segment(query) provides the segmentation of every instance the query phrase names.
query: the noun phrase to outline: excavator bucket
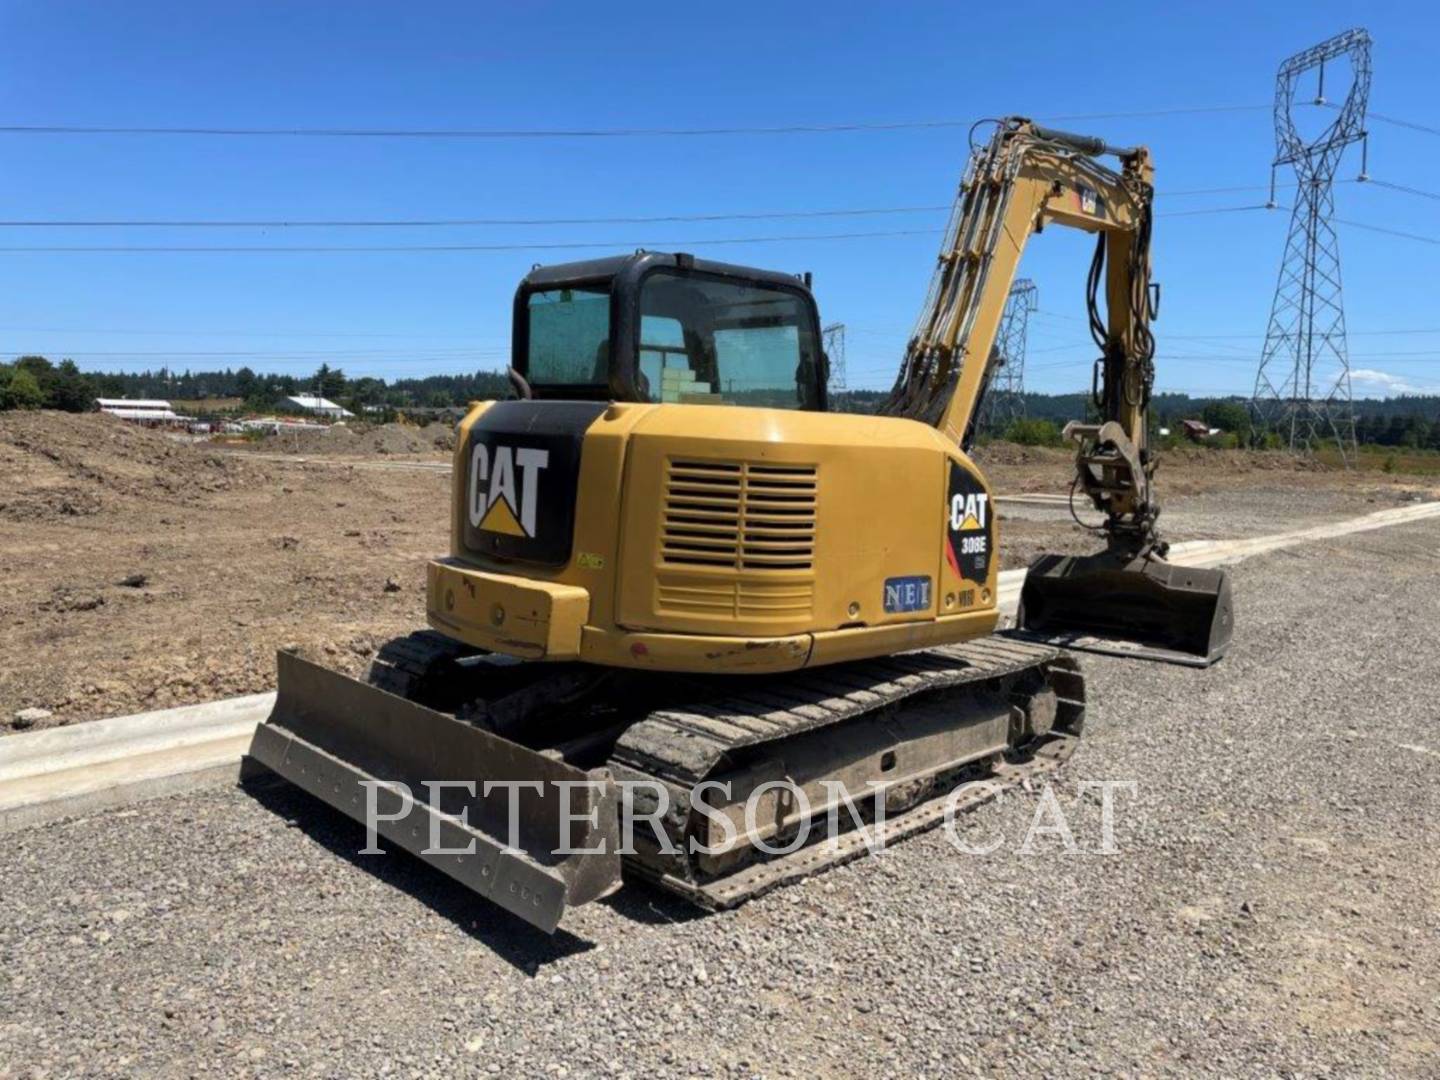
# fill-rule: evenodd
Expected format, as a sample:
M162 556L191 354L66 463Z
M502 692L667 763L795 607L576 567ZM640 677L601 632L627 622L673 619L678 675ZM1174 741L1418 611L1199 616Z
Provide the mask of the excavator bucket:
M1216 662L1226 651L1234 628L1230 581L1224 570L1181 567L1154 557L1125 557L1112 552L1085 556L1042 555L1028 567L1016 619L1016 636L1075 649L1202 667Z
M278 656L278 692L274 712L257 728L245 767L252 776L258 764L365 825L372 825L381 839L419 858L535 926L552 933L566 909L603 896L621 884L616 790L606 769L584 771L464 722L284 652ZM375 845L365 830L356 829L356 850Z

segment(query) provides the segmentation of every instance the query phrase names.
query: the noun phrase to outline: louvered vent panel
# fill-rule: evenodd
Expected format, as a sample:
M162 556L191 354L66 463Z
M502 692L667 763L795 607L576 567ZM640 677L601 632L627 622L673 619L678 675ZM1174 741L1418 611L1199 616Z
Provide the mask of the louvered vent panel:
M667 465L666 492L661 543L663 561L670 565L723 567L752 571L782 571L809 570L813 568L816 506L816 468L812 466L672 459Z

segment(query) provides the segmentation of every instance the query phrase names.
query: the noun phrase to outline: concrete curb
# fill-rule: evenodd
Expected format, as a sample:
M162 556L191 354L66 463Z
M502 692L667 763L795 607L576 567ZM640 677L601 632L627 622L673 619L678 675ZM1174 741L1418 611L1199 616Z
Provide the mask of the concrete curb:
M271 692L15 735L0 739L0 834L54 819L190 789L235 776L237 763L248 745L256 725L270 713L276 695Z
M270 713L276 696L271 692L0 738L0 834L40 823L234 779L255 727ZM1440 517L1440 501L1380 511L1363 517L1276 535L1230 540L1189 542L1173 545L1170 561L1186 566L1215 567L1279 549ZM1013 616L1026 572L1016 569L1000 574L998 599L1003 616Z

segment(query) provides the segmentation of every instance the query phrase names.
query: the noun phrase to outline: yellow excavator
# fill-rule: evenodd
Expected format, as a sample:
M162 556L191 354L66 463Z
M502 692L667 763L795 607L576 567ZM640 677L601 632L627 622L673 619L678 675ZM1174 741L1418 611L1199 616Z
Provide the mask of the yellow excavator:
M363 681L281 653L275 712L256 732L246 772L274 772L368 826L368 852L382 839L419 857L532 924L553 932L565 910L618 888L623 868L710 908L726 907L937 823L960 806L1064 762L1082 731L1086 690L1072 647L1205 665L1224 653L1233 617L1224 573L1171 566L1156 531L1155 456L1146 443L1157 294L1150 281L1152 169L1149 153L1009 118L971 155L924 308L881 416L829 412L819 318L806 278L652 252L533 269L518 286L513 315L512 400L474 403L457 428L449 555L428 564L427 629L386 644ZM968 453L1006 297L1028 238L1054 224L1097 235L1087 290L1096 345L1095 422L1066 426L1077 452L1075 488L1105 515L1105 551L1085 557L1041 556L1027 573L1015 630L1000 634L997 514L992 490Z

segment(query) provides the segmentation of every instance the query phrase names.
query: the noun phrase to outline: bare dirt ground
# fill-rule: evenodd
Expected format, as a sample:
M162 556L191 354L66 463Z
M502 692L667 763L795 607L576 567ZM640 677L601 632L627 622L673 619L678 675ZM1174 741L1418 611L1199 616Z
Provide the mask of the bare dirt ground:
M0 583L0 722L27 706L53 710L52 724L182 704L270 688L276 648L289 645L339 666L361 667L379 642L423 623L424 562L447 544L448 479L442 471L383 471L256 460L205 446L178 442L104 417L9 413L0 418L0 547L6 567ZM436 451L415 460L447 461Z
M959 835L990 855L962 855L940 829L730 912L706 917L638 883L572 914L550 938L489 907L420 862L397 855L359 856L364 830L289 788L259 798L224 787L14 833L0 849L0 1079L58 1076L998 1076L1433 1077L1440 1054L1440 848L1440 745L1434 702L1440 659L1431 628L1440 598L1440 526L1431 520L1249 559L1234 569L1238 622L1230 655L1206 671L1084 655L1092 705L1081 744L1053 785L1078 850L1051 833L1021 848L1042 804L1040 791L1016 791L963 817ZM1115 799L1115 854L1101 854L1098 796L1081 781L1136 781Z
M1440 482L1436 478L1372 473L1357 474L1324 468L1286 454L1185 448L1162 454L1156 482L1163 508L1160 523L1163 535L1172 542L1263 535L1309 527L1411 501L1440 497ZM1065 450L992 444L978 448L974 457L988 477L1000 501L1002 569L1022 568L1045 552L1080 554L1098 549L1098 535L1077 524L1068 505L1006 500L1006 496L1067 492L1073 476L1073 457ZM1087 525L1098 525L1103 518L1082 497L1076 500L1075 515Z
M342 456L375 456L447 453L454 447L454 425L439 423L416 426L395 424L373 425L350 423L312 429L286 428L254 441L244 440L225 443L228 449L250 450L262 455L280 453L301 455Z
M240 448L184 443L98 415L7 413L0 416L0 671L0 732L15 729L14 713L32 707L51 712L33 726L55 725L271 689L276 648L287 647L346 670L360 671L381 641L424 624L424 562L447 547L449 428L360 427L294 439L287 434ZM1306 468L1284 456L1184 450L1162 466L1172 540L1271 532L1365 511L1433 490L1402 478L1348 475ZM1096 539L1072 522L1064 506L1001 505L1003 567L1022 567L1043 550L1092 551ZM996 445L977 455L998 493L1061 492L1069 482L1070 458L1060 451Z

